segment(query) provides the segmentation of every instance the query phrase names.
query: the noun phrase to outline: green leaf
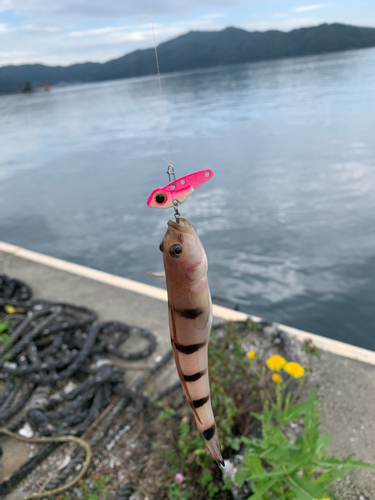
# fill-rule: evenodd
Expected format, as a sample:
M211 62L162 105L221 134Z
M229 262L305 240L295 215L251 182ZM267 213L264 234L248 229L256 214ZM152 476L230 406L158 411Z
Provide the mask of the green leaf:
M286 476L286 480L292 490L296 495L295 500L314 500L324 498L328 498L328 496L324 489L312 484L308 479L299 476L295 473L290 476Z
M200 485L204 487L208 485L213 479L213 476L210 474L206 474L204 475L203 475L200 481Z
M11 341L11 337L8 334L4 333L0 333L0 345L2 345Z
M9 326L9 321L7 320L5 321L1 321L0 324L0 334L1 334L6 331L8 330Z
M328 458L330 459L325 459L318 462L317 463L318 466L322 468L328 468L340 466L345 466L364 467L368 468L375 469L375 465L367 463L363 461L353 461L351 457L353 455L349 455L346 459L342 460L340 460L334 457Z
M256 474L264 472L262 464L260 459L256 457L251 454L249 454L245 456L244 461L246 465L246 466L251 472Z
M304 446L304 439L302 435L298 435L296 439L294 444L290 444L289 449L293 451L297 451L300 452L303 450Z
M254 474L251 474L250 478L251 480L262 479L270 477L282 477L286 474L285 473L284 471L280 469L280 470L265 471Z
M343 477L352 470L357 467L364 467L368 468L375 469L375 466L362 461L353 461L350 454L345 460L340 460L333 457L319 462L317 462L317 466L323 469L330 469L317 478L314 482L315 485L322 485L323 487L327 487L335 481Z
M257 490L258 491L247 500L262 500L263 495L269 492L273 486L277 481L277 477L276 479L272 479L265 484L264 486Z
M237 471L235 476L235 480L238 485L241 486L245 483L244 482L250 478L251 472L247 467L240 467Z
M239 451L241 447L241 438L237 437L231 438L233 437L228 437L227 442L227 443L230 447L236 451Z
M226 477L223 484L222 489L223 491L228 490L233 488L233 482L228 478L230 477Z
M313 484L316 485L320 485L323 487L327 487L334 482L339 479L340 479L346 475L352 469L343 468L341 469L333 469L324 473L315 480Z
M98 500L99 498L100 497L96 494L90 493L85 496L85 500Z
M286 425L286 424L295 420L298 420L304 416L310 408L311 404L310 400L305 402L299 403L295 405L290 407L284 412L282 425Z
M316 452L317 454L321 454L325 449L329 447L330 441L330 437L328 433L329 432L325 432L319 436L317 444Z

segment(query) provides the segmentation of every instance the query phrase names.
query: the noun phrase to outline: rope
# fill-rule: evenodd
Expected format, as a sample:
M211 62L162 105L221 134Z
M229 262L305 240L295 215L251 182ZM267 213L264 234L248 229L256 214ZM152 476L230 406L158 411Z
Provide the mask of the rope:
M152 407L153 403L143 392L144 387L169 363L173 356L171 349L155 364L143 372L129 388L124 382L124 368L120 369L119 364L108 359L107 355L129 361L139 360L149 357L157 346L156 336L147 330L115 321L96 322L97 316L94 310L68 303L55 303L43 300L32 300L31 288L19 281L0 275L0 323L2 311L9 323L6 340L0 347L0 380L5 381L5 390L0 396L0 432L27 442L43 443L42 447L8 479L0 483L0 498L4 497L61 443L67 441L84 442L87 447L93 446L110 449L134 424L136 418L146 408ZM59 487L84 459L85 447L74 453L68 466L63 470L58 470L45 487L47 491L29 496L25 499L41 498L54 495L72 487L87 470L89 459L87 450L85 466L75 481ZM28 439L14 433L26 422L43 437ZM167 388L156 396L159 400L179 388L179 383ZM147 343L146 347L128 350L135 338ZM78 437L84 433L85 437L97 426L100 421L100 428L96 429L88 444ZM130 497L130 486L117 493L120 499ZM61 381L67 383L74 375L75 385L71 387L60 387ZM119 417L131 403L134 408L119 420Z
M32 443L62 442L73 442L84 448L86 453L85 461L79 474L70 482L51 491L32 494L23 498L23 500L28 500L44 498L59 494L74 486L86 473L90 464L92 457L92 453L90 445L86 442L78 437L72 436L49 437L31 438L27 438L14 433L4 428L0 428L0 433L5 434L11 437L25 442Z

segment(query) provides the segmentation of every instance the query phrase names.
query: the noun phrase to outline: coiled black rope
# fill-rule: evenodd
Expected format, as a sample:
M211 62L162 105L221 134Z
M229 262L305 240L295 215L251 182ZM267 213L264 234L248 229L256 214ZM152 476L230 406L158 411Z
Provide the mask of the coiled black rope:
M24 283L18 280L4 275L0 275L0 305L2 300L5 302L13 299L19 301L26 301L30 299L32 295L31 289Z
M35 432L43 436L80 435L95 421L113 397L121 397L105 420L105 428L109 430L113 421L128 404L141 396L144 405L144 396L137 392L145 379L144 375L132 389L127 388L124 383L124 373L105 357L110 354L127 361L145 359L153 353L157 344L156 338L150 331L115 321L96 323L97 316L94 310L72 304L33 300L31 289L20 281L0 274L0 321L9 321L8 335L0 347L0 380L5 381L5 390L0 396L0 425L9 431L15 431L27 422ZM56 447L57 443L48 443L43 447L6 481L0 484L0 498L5 495ZM51 481L47 489L53 489L68 477L70 471L82 462L82 452L78 451L67 468ZM94 436L97 445L110 433L97 432ZM61 390L60 384L74 380L74 385L68 391L68 386ZM143 344L142 348L134 351L133 346L140 339ZM133 349L125 352L122 346L125 342Z

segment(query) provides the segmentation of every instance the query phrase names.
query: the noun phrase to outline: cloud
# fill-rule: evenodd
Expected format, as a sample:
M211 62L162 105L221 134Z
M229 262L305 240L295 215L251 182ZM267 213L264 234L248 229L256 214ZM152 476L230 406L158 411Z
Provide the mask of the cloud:
M74 38L89 38L94 37L100 40L103 45L132 41L136 41L140 42L149 41L149 46L153 45L153 41L152 28L151 24L143 24L135 27L127 25L123 26L109 26L96 29L90 29L70 32L68 35ZM212 25L212 20L224 17L223 13L213 15L204 15L192 22L182 21L170 25L158 23L154 24L155 35L158 43L180 35L190 30L209 29L223 29L225 25Z
M132 23L130 18L125 24L113 25L116 21L109 19L106 24L98 25L96 23L86 24L87 28L82 30L85 23L76 26L82 29L74 29L75 25L63 24L57 29L47 25L38 27L33 24L21 25L0 24L0 33L6 43L0 46L4 53L0 55L0 65L5 65L11 63L41 63L54 65L59 64L66 65L74 63L91 61L104 62L123 55L137 49L145 49L153 46L151 22ZM218 12L199 16L192 20L187 19L177 22L155 22L155 29L156 39L158 44L185 33L190 30L219 30L225 27L223 21L225 14ZM33 53L29 52L22 52L25 47L34 49ZM12 50L14 54L14 61L11 54Z
M288 17L290 15L286 13L276 13L272 15L273 18L278 19L284 19Z
M0 60L2 64L17 64L21 63L26 60L36 56L38 54L34 51L15 50L13 51L0 51Z
M44 33L42 32L49 33L57 32L61 31L61 27L51 26L39 26L31 24L25 25L14 25L2 23L0 26L0 33L16 33L27 32Z
M116 27L112 26L108 26L110 27L105 27L94 29L90 29L79 31L74 31L69 33L70 36L74 37L95 36L106 34L113 32L122 31L130 28L123 26Z
M290 18L291 17L283 19L284 18L277 18L274 20L269 20L257 21L246 23L243 27L250 31L263 31L272 30L289 31L297 28L315 26L321 24L321 20L314 17L310 17L300 18L302 17Z
M12 4L12 0L0 0L0 12L3 12L7 10L11 9Z
M309 5L305 6L295 7L291 9L293 12L297 12L297 13L301 12L305 12L309 11L318 10L324 8L328 6L328 4L312 4L314 5Z
M9 9L13 10L18 14L36 16L40 18L45 18L52 14L64 17L99 18L134 16L149 17L150 13L149 4L149 0L141 0L135 1L125 0L93 0L89 1L85 0L61 0L57 1L49 0L0 0L0 12ZM242 0L152 0L152 7L154 15L180 16L199 8L212 7L219 10L223 7L233 7L242 3Z

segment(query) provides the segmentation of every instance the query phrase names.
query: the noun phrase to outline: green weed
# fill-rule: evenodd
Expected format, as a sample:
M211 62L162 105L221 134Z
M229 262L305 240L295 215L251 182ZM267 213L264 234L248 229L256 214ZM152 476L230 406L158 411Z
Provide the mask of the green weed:
M311 389L309 399L305 402L291 405L291 392L284 399L282 396L286 383L278 385L276 402L266 402L262 413L253 415L262 423L262 439L249 438L245 437L242 440L246 445L243 463L236 475L236 481L240 486L249 479L253 493L250 500L268 500L275 498L282 500L305 500L328 499L331 495L328 488L334 481L341 478L356 467L375 467L362 461L353 461L350 456L343 460L339 460L333 457L327 459L326 452L329 445L329 436L327 432L319 433L320 422L318 406L315 391ZM300 419L304 422L304 433L299 435L295 442L291 442L284 432L285 426Z

